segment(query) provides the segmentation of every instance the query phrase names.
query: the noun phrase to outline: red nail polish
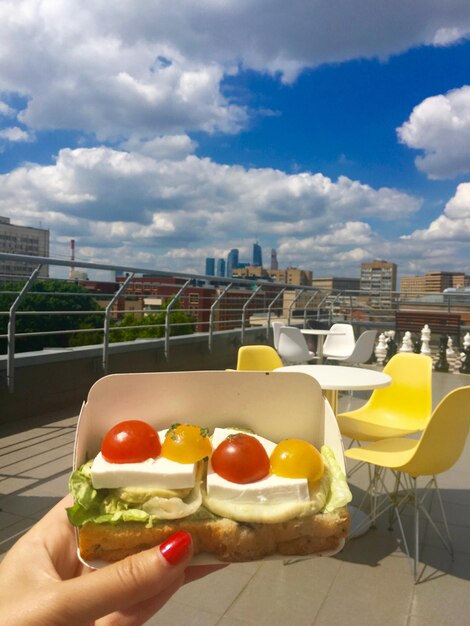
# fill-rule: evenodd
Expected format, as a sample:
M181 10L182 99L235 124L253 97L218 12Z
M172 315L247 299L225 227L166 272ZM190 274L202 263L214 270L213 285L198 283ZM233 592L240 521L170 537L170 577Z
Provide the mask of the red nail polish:
M191 536L187 531L179 531L172 535L160 545L160 551L161 553L170 565L175 565L185 558L189 553L192 541Z

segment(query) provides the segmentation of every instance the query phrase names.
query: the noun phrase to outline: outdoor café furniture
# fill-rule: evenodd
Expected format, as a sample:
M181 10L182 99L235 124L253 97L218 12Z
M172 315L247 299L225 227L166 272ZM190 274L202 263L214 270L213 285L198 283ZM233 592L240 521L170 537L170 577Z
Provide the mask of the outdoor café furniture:
M345 334L344 331L332 329L301 329L301 333L304 335L317 337L318 341L317 348L317 356L321 362L324 356L324 339L330 336L335 335L341 335Z
M436 475L450 469L458 460L464 448L470 425L470 385L456 389L447 394L433 412L419 439L398 437L379 441L372 444L347 450L344 454L351 459L374 466L373 481L369 487L374 495L381 486L389 496L388 506L392 506L396 514L406 553L411 557L400 514L402 508L407 504L412 504L414 511L414 538L413 573L414 581L418 582L418 572L420 531L419 518L421 512L438 535L448 552L453 556L453 549L443 506L436 479ZM434 492L436 492L445 532L445 536L436 525L431 516L431 508ZM395 488L391 492L387 490L382 477L385 470L392 470L396 477ZM426 477L427 483L418 490L417 481L419 477ZM429 496L430 502L427 508L425 505Z
M328 358L335 359L343 357L351 354L356 342L355 341L354 329L351 324L343 323L336 323L331 326L330 331L333 331L325 340L323 348L323 356Z
M375 345L375 341L377 334L377 330L366 330L358 338L351 352L342 356L328 357L330 359L352 365L357 365L367 363L371 357L373 353Z
M388 386L392 381L391 376L386 373L364 368L354 368L346 366L319 364L312 364L310 365L300 365L284 366L276 369L275 371L304 373L314 377L319 383L335 414L337 414L338 400L338 392L341 390L360 390L375 389Z
M270 371L282 366L282 361L275 349L270 346L264 345L249 345L240 347L238 351L237 364L237 370L254 371Z
M375 389L365 404L357 409L340 413L337 418L342 435L357 441L374 441L390 437L399 437L418 432L423 429L429 419L432 409L432 359L426 355L411 353L398 353L392 357L383 370L383 375L390 377L392 384L384 388ZM362 368L349 368L354 372L369 371Z
M307 363L313 359L316 358L314 353L309 350L306 340L298 328L290 326L282 326L279 331L279 334L277 350L284 364L298 364Z

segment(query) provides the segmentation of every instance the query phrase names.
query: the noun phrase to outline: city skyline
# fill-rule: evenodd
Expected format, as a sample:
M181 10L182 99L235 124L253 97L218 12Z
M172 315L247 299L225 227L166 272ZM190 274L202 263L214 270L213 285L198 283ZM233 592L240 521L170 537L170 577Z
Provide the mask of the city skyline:
M165 270L202 273L204 258L226 259L229 249L239 249L239 259L252 259L253 240L265 249L265 266L271 249L276 249L280 266L310 269L315 276L358 276L361 263L383 258L397 264L399 275L417 275L430 271L462 271L469 274L470 208L470 4L462 0L381 3L378 11L375 0L323 3L299 0L289 4L260 0L244 5L231 0L220 5L176 2L171 12L161 2L149 2L145 14L131 2L117 8L90 0L20 1L3 5L0 33L4 46L0 58L0 213L15 224L50 230L50 255L68 259L70 239L75 239L77 260L129 264Z

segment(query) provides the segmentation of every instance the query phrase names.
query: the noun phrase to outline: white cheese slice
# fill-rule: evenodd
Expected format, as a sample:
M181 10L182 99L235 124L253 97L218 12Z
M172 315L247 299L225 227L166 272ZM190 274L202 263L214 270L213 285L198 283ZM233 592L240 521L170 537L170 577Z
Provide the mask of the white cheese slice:
M209 462L207 478L207 494L209 498L230 501L237 504L275 504L293 501L310 501L308 480L304 478L295 479L280 477L269 473L265 478L253 483L241 484L231 482L223 478L214 471ZM212 438L213 450L229 435L239 433L239 430L216 428ZM257 435L252 435L262 444L269 457L277 444Z
M105 460L100 452L93 461L91 472L92 485L95 489L108 488L147 488L176 489L193 488L195 484L197 464L183 464L175 462L160 456L156 458L150 458L144 461L136 463L111 463ZM166 430L159 432L160 439L163 443Z

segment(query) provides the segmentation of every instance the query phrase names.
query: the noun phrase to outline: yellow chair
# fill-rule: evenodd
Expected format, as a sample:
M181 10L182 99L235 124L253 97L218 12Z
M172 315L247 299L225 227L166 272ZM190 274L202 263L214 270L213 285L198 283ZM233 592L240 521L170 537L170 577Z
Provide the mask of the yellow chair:
M372 444L347 450L345 456L360 462L364 462L374 466L374 475L390 499L390 504L396 513L406 552L411 559L400 515L400 509L403 505L412 503L414 510L414 560L413 575L416 583L419 554L419 515L422 511L453 558L453 550L449 531L436 478L437 475L451 468L458 460L464 448L470 425L470 385L453 390L447 394L435 409L419 439L395 438L386 439ZM438 529L425 506L425 499L430 493L437 494L447 538ZM381 473L388 469L394 472L396 480L395 488L390 493L381 477ZM431 477L423 489L423 493L418 494L417 479L422 476ZM377 482L372 488L376 489Z
M366 404L356 410L340 413L337 417L338 424L342 435L349 437L354 441L376 441L390 437L399 437L420 431L424 428L431 414L432 408L432 359L426 355L410 353L398 353L391 358L384 368L384 372L391 376L392 382L390 386L374 390Z
M237 366L237 370L260 371L270 371L283 366L282 361L275 349L270 346L262 345L250 345L240 347L238 353Z

